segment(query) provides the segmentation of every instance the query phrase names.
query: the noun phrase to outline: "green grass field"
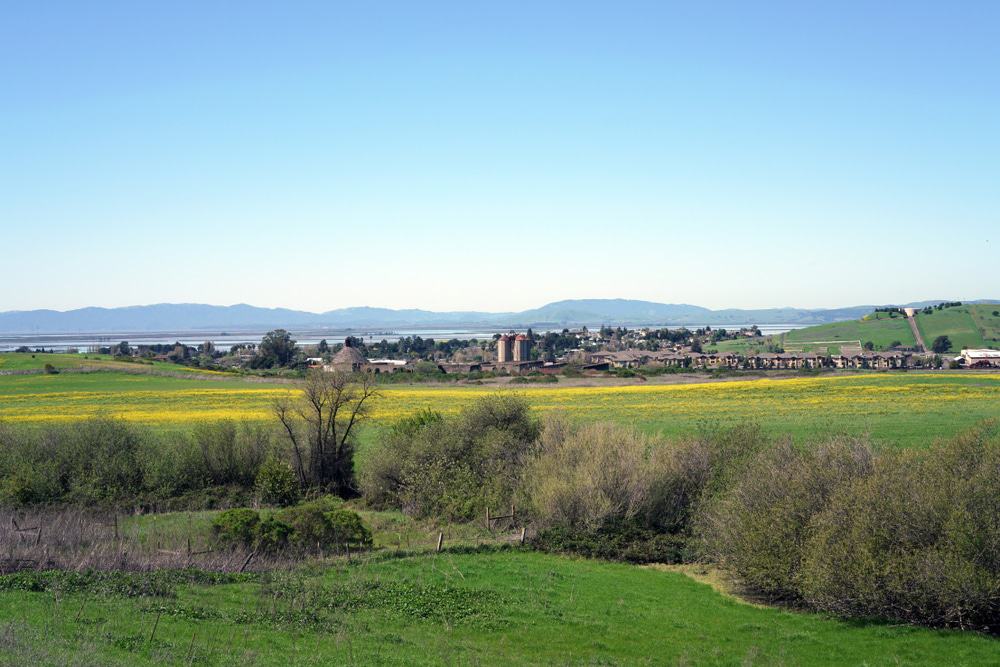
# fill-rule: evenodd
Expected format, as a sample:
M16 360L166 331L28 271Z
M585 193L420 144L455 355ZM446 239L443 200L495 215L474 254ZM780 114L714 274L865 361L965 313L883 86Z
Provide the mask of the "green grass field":
M206 664L796 664L899 664L1000 665L1000 641L980 635L836 620L825 616L745 604L677 572L516 551L429 553L438 526L415 522L397 512L361 512L375 535L376 552L363 560L312 565L296 571L209 583L203 575L113 575L110 583L72 588L55 574L54 585L26 582L26 575L0 576L0 664ZM1000 417L1000 374L942 373L863 373L678 385L592 386L526 386L516 389L541 413L558 410L578 419L623 421L669 435L693 433L706 424L756 421L772 433L812 439L835 433L869 433L880 441L901 446L922 446L989 417ZM32 426L101 414L115 415L168 432L186 429L199 420L226 418L268 420L270 403L296 386L229 376L171 376L113 371L0 376L0 420ZM381 424L428 407L449 413L497 389L489 386L387 386L375 407L372 438ZM206 541L211 512L130 517L121 526L159 544L182 541L191 535ZM474 545L492 540L480 526L444 526L450 546ZM157 595L135 593L160 580L175 582ZM420 552L404 558L392 557L400 549Z
M911 347L916 343L906 318L900 315L891 318L888 313L874 313L865 319L832 323L790 331L783 335L783 341L786 348L803 346L813 341L825 341L863 342L871 341L877 349L887 349L893 342L900 341L904 346Z
M752 419L773 433L813 439L831 433L870 434L877 439L899 445L924 445L987 418L1000 417L1000 375L971 373L858 373L840 376L805 376L788 379L759 379L694 384L574 387L521 385L517 389L539 412L560 411L583 420L613 420L633 423L649 431L673 435L691 434L707 423L733 424ZM27 425L80 419L99 414L117 416L164 430L186 429L199 420L227 419L271 420L270 406L275 399L296 389L292 384L254 382L238 378L206 379L111 373L62 374L56 375L0 376L0 420ZM448 413L498 389L487 386L387 386L374 406L375 423L384 423L426 408Z
M168 362L145 360L141 363L121 361L110 355L51 353L0 353L0 374L6 371L42 371L47 363L57 370L80 370L84 369L143 373L153 371L159 371L173 374L226 375L211 371L187 367Z
M840 351L836 341L853 342L872 342L877 349L885 349L898 340L905 347L915 346L916 342L908 323L904 316L878 312L859 320L831 323L794 330L780 336L778 340L786 349L809 352L835 353ZM956 353L964 347L1000 347L1000 315L993 315L993 311L1000 313L1000 304L976 304L935 310L930 314L918 312L915 319L926 344L930 346L938 335L948 335ZM751 350L755 344L745 341L725 341L716 346L721 350ZM820 340L825 344L813 344Z
M958 352L964 348L981 348L991 346L1000 347L1000 316L992 316L993 311L1000 312L1000 304L987 304L985 305L972 305L935 310L930 315L922 312L917 314L916 319L920 332L929 347L938 336L947 335L952 343L951 351Z
M108 665L203 664L319 665L334 664L599 664L606 665L691 664L902 665L914 664L981 665L1000 664L1000 642L989 637L900 626L844 622L817 615L746 605L680 573L517 551L449 554L371 560L220 585L177 583L168 596L131 596L125 586L78 592L8 590L0 596L0 654L7 664L95 664ZM2 577L0 588L18 580Z
M907 347L915 347L916 341L905 317L877 311L860 320L838 322L797 329L768 339L790 351L836 354L842 351L841 341L847 345L870 342L878 349L887 349L896 341ZM952 342L952 351L957 353L963 348L1000 347L1000 304L975 304L936 310L929 314L917 312L916 322L926 344L930 346L939 335L948 335ZM720 342L711 346L721 352L757 353L764 351L761 340L740 339Z

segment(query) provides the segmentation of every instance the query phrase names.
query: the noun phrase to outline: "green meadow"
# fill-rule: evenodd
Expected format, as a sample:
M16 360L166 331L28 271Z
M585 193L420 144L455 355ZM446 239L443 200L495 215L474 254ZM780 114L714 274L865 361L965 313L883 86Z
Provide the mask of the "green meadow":
M692 433L706 425L755 421L770 432L811 440L833 433L866 434L886 443L919 447L987 418L1000 417L1000 374L953 372L890 373L858 372L843 375L803 375L782 379L753 378L686 384L658 384L650 382L624 386L603 385L597 386L523 385L503 391L518 391L538 412L559 411L581 420L614 420L634 424L648 431L677 437ZM257 381L231 376L177 377L143 373L69 373L0 376L0 421L29 426L84 418L95 415L116 416L164 431L186 430L197 421L224 419L269 421L274 400L297 390L295 384ZM387 385L373 406L374 424L385 424L423 409L451 412L499 389L495 386L445 385Z
M769 339L790 351L812 352L836 354L841 352L844 345L856 346L870 341L876 349L886 349L896 342L905 347L915 347L916 341L906 318L898 313L874 312L861 319L830 323L793 330ZM930 313L918 311L915 318L919 331L929 347L938 336L947 335L953 344L950 352L958 353L962 348L1000 347L1000 304L972 304L935 310ZM712 347L720 351L761 352L765 350L761 340L733 340L720 342Z
M57 371L68 370L114 371L143 373L152 370L173 374L218 375L216 372L183 366L169 362L149 360L135 361L123 361L111 355L56 353L9 353L0 353L0 376L6 372L43 371L48 364Z
M0 576L0 664L241 665L583 664L1000 665L1000 640L978 634L838 619L819 614L750 604L702 581L697 571L625 565L538 553L497 544L505 541L477 526L417 522L397 512L374 512L356 507L374 534L375 551L352 559L334 558L285 571L221 575L198 570L91 574L28 571ZM755 421L769 431L807 441L834 433L865 434L892 446L922 447L987 418L1000 417L1000 374L942 372L856 373L837 375L802 374L784 379L746 378L690 384L641 383L628 386L521 386L517 388L539 414L558 410L580 420L615 420L680 437L711 425ZM269 420L271 401L297 388L288 382L262 382L234 376L93 370L67 367L60 374L0 375L0 421L29 427L101 414L121 417L171 435L199 421L223 418ZM382 425L428 407L449 414L498 389L493 386L391 385L383 389L364 440L376 437ZM123 518L121 528L148 542L178 543L193 535L200 546L209 543L212 511ZM433 552L437 531L447 534L444 552Z
M951 351L958 352L964 348L1000 347L1000 315L993 315L994 312L1000 313L1000 304L978 304L934 310L930 313L919 312L916 316L917 325L926 343L929 347L938 336L947 335L952 343Z
M132 576L111 574L81 582L70 576L20 574L0 577L0 652L9 664L188 665L253 665L592 664L612 665L707 664L872 665L1000 665L1000 642L985 636L902 626L845 622L820 615L748 605L677 572L510 550L369 558L287 573L215 576L213 581L195 571L162 574L156 595L141 595Z

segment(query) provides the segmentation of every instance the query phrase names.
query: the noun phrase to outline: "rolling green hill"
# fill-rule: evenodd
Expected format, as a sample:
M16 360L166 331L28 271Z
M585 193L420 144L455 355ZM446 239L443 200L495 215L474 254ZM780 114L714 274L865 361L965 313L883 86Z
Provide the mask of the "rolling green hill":
M922 335L929 346L937 336L947 335L952 342L952 350L957 351L967 348L1000 347L1000 304L966 305L927 312L921 311L916 316L916 321Z
M841 341L846 344L872 342L876 349L887 349L897 342L905 347L913 347L916 342L906 318L900 314L879 312L869 315L859 320L847 321L815 326L791 331L784 335L783 340L785 349L794 348L811 347L809 343L821 342L830 345L836 345Z
M905 316L896 313L874 312L861 319L819 325L790 331L774 340L788 351L839 353L842 347L872 342L876 350L885 350L897 342L906 348L915 346L916 342ZM952 351L958 352L964 347L1000 347L1000 304L973 304L917 312L915 319L922 336L929 347L939 335L947 335L952 343ZM741 349L749 351L753 349L753 343L741 341L726 342L730 345L719 343L719 349Z

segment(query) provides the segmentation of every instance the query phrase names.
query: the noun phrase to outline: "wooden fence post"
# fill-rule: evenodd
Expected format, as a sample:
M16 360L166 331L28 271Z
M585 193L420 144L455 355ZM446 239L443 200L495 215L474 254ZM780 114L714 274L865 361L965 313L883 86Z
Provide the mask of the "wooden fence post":
M442 548L443 540L443 532L439 532L439 533L437 541L436 552L440 552Z

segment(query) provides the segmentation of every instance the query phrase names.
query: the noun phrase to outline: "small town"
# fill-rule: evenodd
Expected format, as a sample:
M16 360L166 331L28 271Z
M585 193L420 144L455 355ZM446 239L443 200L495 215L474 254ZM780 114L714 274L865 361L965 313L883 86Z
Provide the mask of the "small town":
M437 364L442 373L472 373L477 371L513 374L536 372L556 374L573 365L583 371L599 372L616 369L665 368L675 369L788 370L828 368L887 370L913 368L939 368L946 363L952 368L1000 368L1000 351L989 349L964 349L960 355L943 360L939 355L917 353L909 351L861 351L831 354L807 353L764 353L754 354L699 352L683 349L664 351L650 351L636 348L613 351L586 352L575 350L554 361L545 361L531 358L532 343L525 334L502 335L497 341L494 360L468 362L442 361ZM387 373L412 371L417 363L391 359L368 359L356 348L345 346L328 361L312 357L309 361L315 366L331 371L337 370L358 372Z
M438 341L410 336L393 343L383 340L375 343L350 335L339 344L298 345L286 330L270 331L259 344L240 344L228 350L218 349L210 340L198 345L131 345L126 341L113 345L67 350L78 355L112 355L120 361L165 362L208 369L267 374L276 372L302 372L312 369L352 373L440 375L442 380L466 377L588 375L598 377L606 374L699 371L773 371L822 370L983 369L1000 368L1000 350L988 348L943 349L929 352L895 343L884 350L875 350L873 344L847 340L834 345L809 344L810 350L784 350L775 336L763 336L755 326L733 330L705 328L583 328L538 334L532 331L499 333L488 340L479 339ZM24 348L17 352L43 353L47 350ZM740 345L739 349L715 349L726 344Z

